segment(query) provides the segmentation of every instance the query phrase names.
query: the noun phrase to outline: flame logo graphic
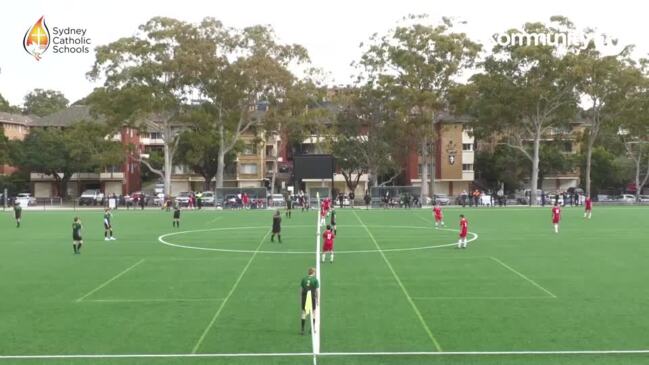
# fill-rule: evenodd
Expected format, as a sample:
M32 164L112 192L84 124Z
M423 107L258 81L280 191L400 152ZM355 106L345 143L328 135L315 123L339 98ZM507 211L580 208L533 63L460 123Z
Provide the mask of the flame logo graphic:
M42 54L49 48L50 42L50 33L45 21L44 16L42 16L36 23L29 28L25 34L23 41L23 46L26 52L34 57L37 61L40 60Z

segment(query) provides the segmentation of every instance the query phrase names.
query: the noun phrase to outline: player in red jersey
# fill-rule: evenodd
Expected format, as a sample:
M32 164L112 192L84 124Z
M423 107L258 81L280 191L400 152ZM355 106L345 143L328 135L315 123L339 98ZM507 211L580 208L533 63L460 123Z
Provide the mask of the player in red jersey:
M332 230L330 225L327 225L326 229L322 236L323 237L322 260L323 264L325 262L326 254L330 252L330 263L333 263L334 257L334 241L335 235Z
M327 212L324 205L324 200L321 204L320 211L320 225L323 226L326 224L326 218Z
M464 215L460 213L460 231L458 244L458 248L466 248L467 246L467 239L466 239L468 232L468 222Z
M584 219L585 218L591 219L592 211L592 200L590 196L587 196L584 203L585 207Z
M555 204L552 209L552 222L554 226L555 233L559 233L559 224L561 212L561 210L558 203L555 203Z
M435 221L435 228L437 229L440 227L445 225L443 221L443 216L441 208L438 203L436 203L433 208L433 213Z
M324 202L324 206L327 216L329 212L331 207L331 199L329 198L325 198L323 202Z

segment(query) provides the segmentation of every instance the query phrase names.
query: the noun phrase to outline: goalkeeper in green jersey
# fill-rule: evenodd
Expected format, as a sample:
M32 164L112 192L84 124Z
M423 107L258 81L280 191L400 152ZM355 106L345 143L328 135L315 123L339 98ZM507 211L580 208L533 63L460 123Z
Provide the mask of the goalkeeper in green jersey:
M302 311L301 318L301 334L304 335L305 325L307 315L311 315L313 328L315 332L315 318L313 314L317 308L319 283L317 278L315 277L316 271L314 268L309 268L307 276L302 279L301 284L301 307Z

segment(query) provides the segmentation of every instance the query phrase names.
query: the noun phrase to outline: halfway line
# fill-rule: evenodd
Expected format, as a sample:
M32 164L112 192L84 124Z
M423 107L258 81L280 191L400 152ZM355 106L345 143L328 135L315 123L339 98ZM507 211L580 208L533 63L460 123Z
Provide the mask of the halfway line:
M405 295L408 301L415 312L426 332L433 343L438 352L443 351L441 347L429 328L415 303L400 279L396 272L380 247L378 243L371 232L360 218L355 211L352 211L355 216L359 222L364 228L377 248L378 251L381 255L394 277L400 287Z
M223 309L234 292L256 256L260 248L261 248L267 237L271 232L270 228L260 241L255 251L249 260L232 287L228 294L221 303L219 307L192 350L192 354L196 354L198 349L204 340L207 334L213 325Z
M126 273L131 270L145 261L145 259L141 259L141 260L116 275L96 288L76 300L77 303L82 301L86 298L105 287L106 286Z
M490 257L490 258L509 270L522 278L538 288L548 294L553 298L557 298L557 296L537 283L511 267L500 260L494 257Z

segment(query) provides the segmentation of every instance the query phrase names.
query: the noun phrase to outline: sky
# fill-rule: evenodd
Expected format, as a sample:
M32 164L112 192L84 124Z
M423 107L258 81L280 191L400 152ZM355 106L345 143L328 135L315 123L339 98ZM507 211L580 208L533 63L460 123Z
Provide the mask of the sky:
M547 0L541 1L488 1L376 0L372 1L332 0L318 2L286 0L267 1L212 1L184 0L180 1L160 0L155 1L115 0L103 2L68 0L5 1L0 12L0 92L11 104L22 105L25 94L36 88L59 90L72 102L84 97L99 85L88 80L86 76L94 61L94 48L136 33L138 26L155 16L167 16L190 22L198 22L206 16L217 18L227 26L242 27L257 24L272 25L280 42L301 44L308 49L313 65L327 72L334 84L350 84L354 70L349 64L361 56L359 45L374 33L383 34L396 25L401 18L409 14L428 14L432 23L443 16L452 17L467 22L458 28L477 41L490 45L492 35L531 21L548 21L551 15L563 15L568 17L580 28L591 27L616 37L624 44L635 44L637 57L649 54L647 12L649 5L640 0L592 1ZM54 54L51 47L38 61L23 49L23 38L26 32L42 15L49 28L86 28L91 42L91 51L87 54Z

